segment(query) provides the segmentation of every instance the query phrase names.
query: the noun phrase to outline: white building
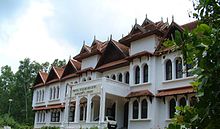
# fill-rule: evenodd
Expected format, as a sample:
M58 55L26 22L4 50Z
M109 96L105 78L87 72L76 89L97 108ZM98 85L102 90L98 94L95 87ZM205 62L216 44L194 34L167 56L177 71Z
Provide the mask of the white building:
M101 128L106 127L105 116L112 116L116 119L118 128L139 129L145 128L148 129L162 129L167 126L174 114L176 105L192 105L195 101L194 92L190 84L193 79L192 74L187 70L191 67L183 65L183 61L181 53L173 47L167 48L162 44L164 40L175 38L174 31L183 31L186 27L190 30L196 26L196 22L189 23L182 26L178 25L173 21L170 25L166 22L160 21L155 23L146 18L142 25L136 23L129 34L118 41L113 40L111 37L109 41L102 42L95 39L91 46L83 45L81 52L68 62L67 65L60 68L52 67L49 73L39 72L33 87L33 103L32 107L35 112L35 117L34 128L40 128L43 126L57 126L70 129L97 127ZM99 117L98 121L94 120Z

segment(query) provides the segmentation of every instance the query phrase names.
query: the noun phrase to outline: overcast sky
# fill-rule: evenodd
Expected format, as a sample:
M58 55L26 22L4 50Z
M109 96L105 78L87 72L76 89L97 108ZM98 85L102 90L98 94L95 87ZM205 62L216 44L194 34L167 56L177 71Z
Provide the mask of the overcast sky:
M191 0L28 0L0 0L0 67L6 65L12 66L13 70L16 71L20 61L27 57L28 57L41 63L47 61L51 62L55 59L69 59L69 57L77 54L80 50L84 40L85 40L86 44L90 45L95 35L97 40L98 39L105 42L112 33L114 40L119 40L122 34L126 35L131 30L131 26L135 24L135 17L140 25L141 25L147 13L148 18L155 22L161 20L161 16L165 22L168 17L170 23L173 15L176 22L181 25L194 20L188 16L188 13L193 10L192 4Z

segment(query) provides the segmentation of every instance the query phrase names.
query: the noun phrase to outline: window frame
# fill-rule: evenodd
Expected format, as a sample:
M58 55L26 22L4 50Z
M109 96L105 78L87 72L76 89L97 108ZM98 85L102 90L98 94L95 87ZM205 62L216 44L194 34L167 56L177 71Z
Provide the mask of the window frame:
M135 84L140 84L140 67L138 66L135 67L135 73L134 71L135 75Z
M143 74L142 72L143 76L143 83L145 83L149 82L149 75L148 71L149 73L149 68L147 64L144 64L143 69Z
M171 80L172 80L172 62L169 58L165 63L165 79L166 81Z

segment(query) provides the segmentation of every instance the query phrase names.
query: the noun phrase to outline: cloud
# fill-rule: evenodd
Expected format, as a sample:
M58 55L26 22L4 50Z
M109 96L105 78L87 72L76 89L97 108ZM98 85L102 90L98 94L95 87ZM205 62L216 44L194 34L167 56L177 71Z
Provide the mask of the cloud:
M30 5L26 12L15 21L14 24L6 23L5 23L1 26L5 26L5 31L6 29L9 36L9 37L1 40L0 49L0 58L5 60L1 60L0 63L1 65L5 65L9 63L16 62L18 63L20 59L21 60L28 57L34 60L41 62L49 61L51 62L56 58L61 59L68 58L70 54L75 54L74 49L67 41L63 40L56 40L50 37L44 19L53 16L53 8L49 2L39 2L33 1ZM17 69L18 64L14 63L13 64L13 70ZM13 26L11 30L10 28L11 24Z

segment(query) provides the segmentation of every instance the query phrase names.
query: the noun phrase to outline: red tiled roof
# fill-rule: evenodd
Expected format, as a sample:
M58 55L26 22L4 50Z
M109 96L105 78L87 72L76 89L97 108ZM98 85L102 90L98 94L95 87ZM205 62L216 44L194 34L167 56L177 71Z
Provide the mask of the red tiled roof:
M63 68L55 67L54 68L54 69L56 73L59 78L60 79L64 71L64 69Z
M90 67L89 67L85 69L83 69L77 72L77 74L81 74L89 71L94 71L94 68Z
M45 106L34 107L32 110L36 111L43 110L56 109L60 109L65 108L65 105L58 104L56 105L48 105L47 107Z
M129 62L127 60L123 59L115 61L114 61L103 65L95 69L98 71L102 72L112 69L118 68L124 66L128 66L129 64Z
M39 73L44 83L45 83L48 76L49 75L45 72L40 71Z
M77 77L79 75L75 73L71 73L73 74L66 75L66 76L61 78L61 80L65 80L73 77Z
M130 60L129 61L134 59L137 58L144 56L152 56L153 54L147 51L143 51L138 53L137 53L133 55L126 58L126 60Z
M154 96L153 93L152 93L148 90L140 90L142 91L137 91L129 93L126 97L127 98L137 97L144 96Z
M158 94L155 96L159 97L168 96L177 95L184 94L195 93L195 92L192 86L185 86L187 87L176 88L172 89L160 90Z
M77 61L78 60L71 59L70 61L72 65L77 69L75 70L80 70L81 68L81 62Z
M195 21L188 23L181 26L182 28L187 29L190 31L191 31L197 27L198 23L198 21Z

